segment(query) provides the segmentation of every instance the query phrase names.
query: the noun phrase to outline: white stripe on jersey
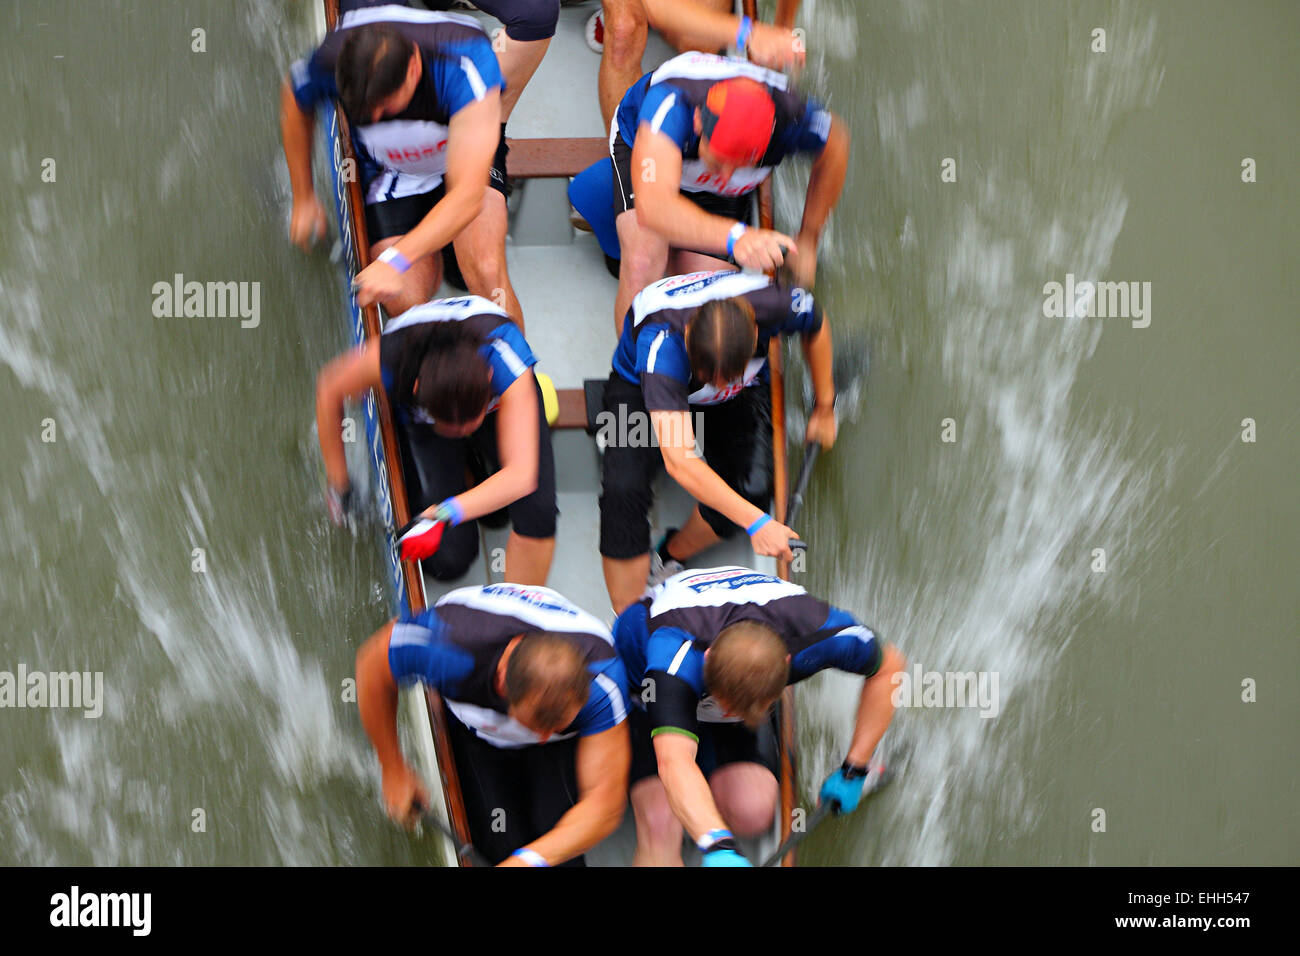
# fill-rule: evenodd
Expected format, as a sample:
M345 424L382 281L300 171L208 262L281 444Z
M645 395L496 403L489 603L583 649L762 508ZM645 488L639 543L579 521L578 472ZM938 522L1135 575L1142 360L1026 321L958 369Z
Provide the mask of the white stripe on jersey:
M691 646L692 642L688 641L683 643L674 656L667 671L668 675L675 676Z
M784 74L763 68L746 60L736 59L698 52L691 52L674 57L663 64L652 74L651 84L675 78L710 80L718 81L734 77L747 77L783 91L788 88L788 79Z
M482 31L481 25L473 18L467 15L417 10L406 6L393 4L359 9L345 12L339 21L338 29L345 29L376 22L392 21L421 24L429 24L441 22L451 22L473 27Z
M476 101L483 99L487 90L486 86L480 74L472 60L466 56L461 56L460 65L467 77Z
M455 604L491 613L517 618L543 631L591 634L613 646L613 638L608 628L599 619L577 607L556 591L542 586L531 587L511 584L462 587L449 592L436 602L435 607Z
M660 132L662 124L668 112L675 105L676 93L669 95L661 104L655 113L651 121L650 126L653 132Z
M770 286L772 280L762 273L742 272L731 270L706 271L667 277L649 285L634 297L632 304L634 325L639 325L645 317L663 309L680 309L697 307L707 302L737 296Z
M655 371L655 364L658 352L663 342L669 333L666 329L659 332L652 343L651 347L648 354L647 365L647 372L652 373Z
M614 681L604 674L599 673L593 676L597 684L606 694L614 712L613 718L616 724L624 719L627 713L625 700L622 691Z
M413 645L428 645L430 632L426 627L407 623L394 623L391 631L389 648Z
M493 349L504 362L510 370L512 375L517 378L527 371L527 367L510 346L501 339L494 339L491 343Z
M708 569L693 569L681 572L667 579L655 589L649 613L652 617L675 609L689 607L717 607L728 604L751 604L762 605L781 598L805 594L804 588L748 568L736 566L726 566ZM742 583L733 583L743 578L753 579Z
M507 319L509 315L488 299L473 295L454 298L438 299L409 309L395 319L389 321L383 329L384 334L414 325L434 321L461 321L477 314L495 314Z
M309 79L308 65L306 59L300 59L295 61L291 64L290 71L293 87L303 86Z

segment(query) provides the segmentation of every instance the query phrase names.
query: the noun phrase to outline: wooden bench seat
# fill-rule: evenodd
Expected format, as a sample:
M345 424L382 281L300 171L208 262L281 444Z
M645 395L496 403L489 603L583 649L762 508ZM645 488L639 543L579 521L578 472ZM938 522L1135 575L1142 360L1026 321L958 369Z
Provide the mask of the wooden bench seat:
M609 150L607 141L599 137L574 137L570 138L542 138L508 139L507 174L510 178L521 179L574 177L598 160L607 157Z

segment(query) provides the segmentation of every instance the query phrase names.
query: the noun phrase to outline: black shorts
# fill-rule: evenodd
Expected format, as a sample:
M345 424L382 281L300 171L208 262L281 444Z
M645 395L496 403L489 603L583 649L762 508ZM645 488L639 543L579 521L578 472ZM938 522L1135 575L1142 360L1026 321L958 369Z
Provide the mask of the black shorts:
M764 721L757 730L751 730L742 723L714 723L702 722L698 725L699 739L696 762L706 778L722 767L732 764L750 762L762 765L775 775L778 767L777 742L771 721ZM632 758L628 786L659 773L648 716L640 706L628 706L628 721L631 738Z
M437 434L432 425L407 422L398 423L397 432L407 496L412 516L465 491L468 485L466 470L485 477L501 468L497 447L497 412L487 415L479 429L466 438L447 438ZM538 486L532 493L509 504L506 509L513 530L524 537L545 539L555 536L557 514L555 469L550 429L546 419L542 396L537 388L539 443ZM445 531L438 552L422 562L423 570L438 580L455 580L466 573L478 555L479 541L476 521L467 521Z
M576 753L579 737L518 748L499 748L483 740L451 713L447 712L448 735L457 768L472 844L493 865L548 832L578 802L579 792L576 774ZM581 856L557 865L572 867L586 866Z
M632 171L632 147L626 143L619 131L612 134L610 150L615 172L613 202L616 215L634 208L634 179ZM740 196L725 197L710 193L681 190L680 194L706 212L747 223L751 222L752 203L757 194L756 190Z
M381 240L403 235L415 228L445 195L445 181L429 192L366 204L365 211L368 241L373 245ZM502 123L499 142L490 172L489 185L508 199L512 188L506 177L506 168L508 149L505 136L505 127Z
M704 460L733 490L765 512L771 504L773 473L770 389L766 383L743 389L737 397L717 405L691 406L692 426L701 431ZM627 559L646 554L650 548L649 512L653 501L653 483L664 462L658 446L623 447L611 442L604 450L602 466L602 491L600 499L600 555L615 559ZM648 417L642 389L612 372L606 386L604 410L614 415L614 421L632 421L636 415ZM701 515L719 537L728 538L742 529L716 510L700 504ZM702 424L694 417L695 413L702 413Z
M523 42L550 38L555 34L561 0L480 0L474 0L475 7L499 20L505 28L506 35L511 39ZM452 0L425 0L424 6L432 10L451 10L454 5Z

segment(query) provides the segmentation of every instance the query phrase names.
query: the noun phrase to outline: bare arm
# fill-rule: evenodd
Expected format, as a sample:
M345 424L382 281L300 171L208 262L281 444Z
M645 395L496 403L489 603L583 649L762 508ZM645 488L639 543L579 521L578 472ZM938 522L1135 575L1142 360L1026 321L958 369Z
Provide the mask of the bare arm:
M513 382L502 395L497 412L497 445L502 467L478 485L456 497L466 520L489 514L533 492L538 484L539 440L539 415L534 374L529 369Z
M810 338L804 338L802 345L813 383L815 404L807 425L805 440L818 442L825 450L832 447L836 437L836 424L834 412L835 388L833 377L833 350L829 317L823 315L821 329Z
M386 808L391 818L411 826L419 811L429 805L429 795L415 772L406 762L401 752L397 724L398 687L393 679L388 659L389 642L394 621L389 621L366 641L358 651L356 661L357 701L362 723L379 759L383 780L383 790Z
M281 88L281 129L283 145L293 194L295 201L314 193L311 150L314 127L314 113L302 110L294 96L292 87L286 77Z
M800 238L809 237L815 244L830 213L839 200L846 177L849 155L849 136L846 126L838 116L833 115L825 146L812 166L800 230Z
M695 740L681 733L667 732L655 735L653 742L661 779L671 808L683 826L689 838L694 842L711 830L728 828L714 800L707 781L695 760L698 745Z
M367 389L382 387L379 357L379 341L372 339L363 346L344 353L325 365L321 370L317 378L316 410L318 437L325 466L327 481L331 488L340 491L348 487L347 463L341 432L345 399L360 397Z
M717 511L742 528L747 528L765 514L728 485L694 450L695 440L689 411L650 411L650 417L658 439L668 474L697 501ZM751 539L754 549L760 554L785 557L788 561L792 556L787 542L797 534L773 519L763 526Z
M493 89L480 100L466 106L452 116L449 124L446 180L447 190L444 196L417 225L395 245L408 262L437 251L454 239L481 211L492 163L500 137L500 89Z
M726 259L729 233L736 224L735 220L708 213L681 195L682 149L663 133L652 131L649 123L641 123L635 138L632 159L632 174L636 182L635 193L638 198L635 205L638 224L663 236L670 246L715 254ZM784 262L783 249L794 250L797 244L791 237L769 230L749 228L735 245L735 260L744 267L763 270L775 269Z
M452 117L449 124L446 181L447 191L418 224L391 246L408 262L413 262L440 249L454 239L481 211L489 179L492 160L500 137L500 92L495 88L480 100L464 107ZM398 294L402 286L401 274L386 262L376 260L360 272L355 279L358 304L364 307Z
M741 19L690 0L643 0L650 24L659 30L684 36L701 49L717 50L731 46L736 41ZM747 51L753 61L769 68L779 69L804 62L805 54L799 38L790 30L754 21Z
M551 830L528 845L553 866L586 852L617 829L623 817L627 798L627 785L631 751L627 722L623 721L612 728L580 739L577 746L576 765L579 799L571 809L565 813Z
M891 644L884 648L881 664L877 672L865 681L861 693L852 742L848 755L848 762L858 766L866 765L892 719L895 707L892 700L893 676L903 670L906 665L905 657Z

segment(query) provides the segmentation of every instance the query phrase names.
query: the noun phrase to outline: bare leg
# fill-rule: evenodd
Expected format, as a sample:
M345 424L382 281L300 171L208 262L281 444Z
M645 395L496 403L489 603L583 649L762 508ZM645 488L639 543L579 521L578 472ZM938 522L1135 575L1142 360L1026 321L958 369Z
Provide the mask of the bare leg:
M393 317L399 315L411 307L425 303L433 297L441 283L442 265L440 254L435 252L413 262L410 269L402 275L402 287L398 294L380 302L388 316ZM371 244L370 251L372 261L381 252L398 242L403 236L393 236Z
M683 34L666 31L652 23L655 28L659 29L665 40L680 52L695 50L711 53L718 53L718 48L702 42L688 34ZM728 14L732 13L734 9L732 0L694 0L698 4Z
M550 42L550 38L531 41L512 40L503 33L504 49L497 53L499 63L506 83L506 92L502 99L502 123L506 122L525 87L542 61Z
M620 615L628 606L641 598L645 591L650 568L650 557L648 553L629 559L616 559L602 556L602 567L613 610Z
M645 50L648 28L646 16L641 0L602 0L602 18L604 25L603 51L598 76L598 96L605 129L607 134L619 102L628 89L642 74L641 61Z
M487 188L482 212L455 238L454 244L458 261L470 292L491 300L516 320L522 332L524 324L521 308L509 279L506 264L506 250L507 214L505 197L495 189Z
M681 848L684 830L671 808L663 785L657 775L639 781L631 788L630 797L636 825L637 843L633 861L633 866L683 866Z
M679 561L684 562L717 543L721 540L703 518L697 505L684 526L675 533L668 541L667 548L669 555Z
M616 223L621 251L621 261L619 283L615 307L615 337L621 335L624 317L635 295L648 285L664 277L667 267L669 248L666 240L656 233L640 225L637 221L635 210L628 210L617 215Z
M544 586L547 580L555 548L555 538L535 538L525 537L512 530L507 542L505 558L505 582L532 586Z
M669 274L674 275L686 274L699 271L721 271L728 270L737 271L739 267L734 263L724 259L686 250L673 249L669 258Z
M763 765L751 762L727 764L715 771L709 780L715 803L729 829L738 836L751 837L764 833L772 826L776 811L779 786L775 776Z

